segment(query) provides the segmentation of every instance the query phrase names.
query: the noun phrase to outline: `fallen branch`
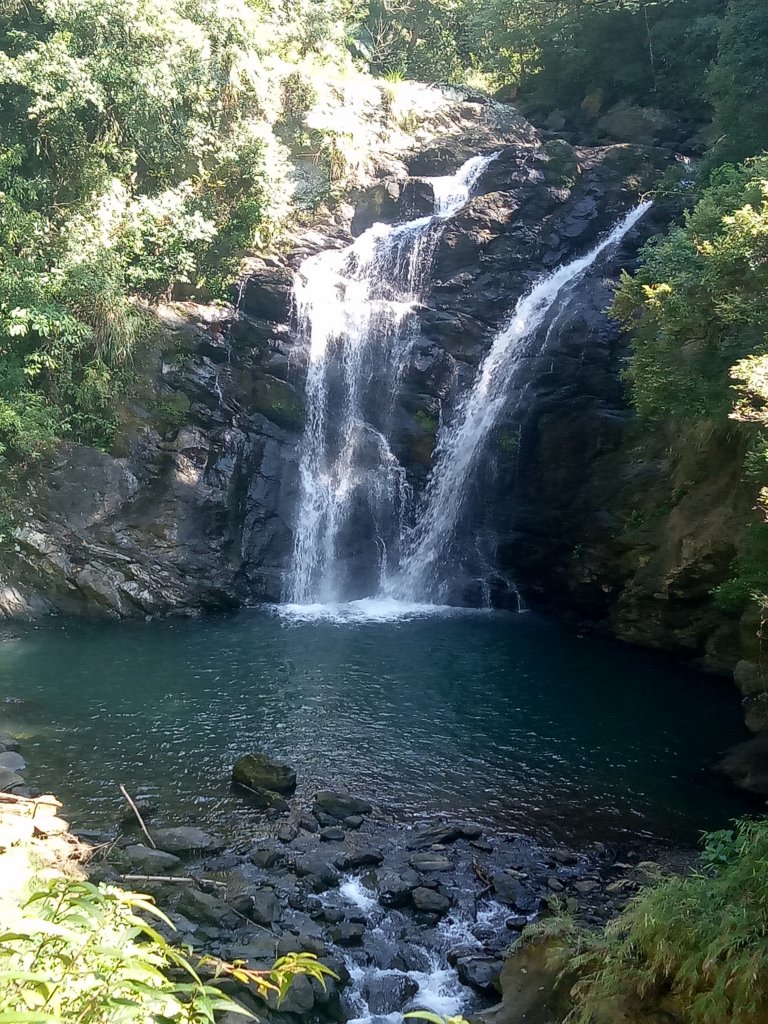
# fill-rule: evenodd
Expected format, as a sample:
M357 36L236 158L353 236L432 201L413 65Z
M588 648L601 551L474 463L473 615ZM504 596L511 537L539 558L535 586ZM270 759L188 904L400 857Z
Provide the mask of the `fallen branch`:
M152 849L157 849L156 845L150 834L136 805L128 793L124 786L121 783L119 787L122 794L128 803L136 818L148 842Z
M197 885L201 883L222 888L226 888L226 884L217 880L196 878L189 876L173 876L157 875L135 874L124 874L119 876L122 881L129 881L192 884Z

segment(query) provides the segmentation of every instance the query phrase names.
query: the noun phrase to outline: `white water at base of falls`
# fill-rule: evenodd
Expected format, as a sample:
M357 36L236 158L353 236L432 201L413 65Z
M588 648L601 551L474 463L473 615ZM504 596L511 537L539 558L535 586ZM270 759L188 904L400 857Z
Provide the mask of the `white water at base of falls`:
M407 602L440 600L442 580L439 568L449 549L461 514L468 483L486 442L504 407L518 359L524 352L524 343L534 336L557 301L596 261L605 251L618 244L650 208L651 202L644 202L633 209L589 252L539 279L519 301L511 317L494 338L491 348L480 367L473 385L462 400L450 425L441 431L421 510L406 547L400 571L387 587L390 595Z
M441 428L425 492L413 518L411 487L387 437L395 400L407 366L415 329L414 309L422 297L436 247L446 221L469 200L474 186L495 155L472 158L454 176L428 179L434 192L434 215L391 226L376 223L347 248L322 252L305 260L295 277L294 293L299 333L308 354L306 389L307 422L300 452L300 496L284 614L295 618L392 619L444 612L452 546L474 470L505 405L518 362L554 307L605 251L618 244L652 205L644 202L628 213L591 251L537 280L496 335L472 385L449 423ZM390 381L388 394L382 394L382 380Z
M370 545L376 556L376 574L368 586L378 590L401 555L397 545L406 528L411 493L405 472L392 451L385 432L410 349L413 308L419 301L445 221L467 202L478 179L496 154L473 157L453 176L428 179L434 194L434 214L396 225L375 224L346 249L321 252L303 261L294 281L294 296L299 333L308 353L306 389L307 422L300 452L300 493L287 601L293 605L332 604L356 595L344 573L341 546L345 529L356 514L369 522ZM382 380L390 380L390 395L379 395Z

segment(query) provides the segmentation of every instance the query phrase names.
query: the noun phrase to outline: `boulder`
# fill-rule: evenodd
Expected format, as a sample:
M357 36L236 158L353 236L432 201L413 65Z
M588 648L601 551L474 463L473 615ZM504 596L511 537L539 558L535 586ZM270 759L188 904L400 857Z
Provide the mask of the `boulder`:
M361 945L366 927L361 923L347 921L339 923L331 928L330 933L331 938L334 943L341 946L352 946Z
M277 829L277 837L283 844L288 844L294 841L298 835L298 830L296 826L289 822L285 822Z
M459 979L463 984L482 992L489 992L497 989L502 968L502 963L496 959L481 957L460 957L456 962L456 968Z
M12 793L25 786L25 781L23 777L14 772L9 769L0 767L0 791Z
M444 872L452 870L453 866L453 862L446 856L434 853L426 852L412 854L409 863L414 869L421 872Z
M369 866L374 866L380 864L384 858L382 851L373 847L367 847L365 848L353 848L346 852L341 854L335 859L335 863L338 868L343 871L349 871Z
M493 884L496 895L499 901L514 908L524 914L536 912L541 907L541 898L523 885L520 880L506 872L499 872L493 876Z
M282 907L274 891L270 888L264 888L256 891L251 897L250 916L259 925L268 926L280 919L282 912Z
M154 830L153 838L159 849L182 857L206 853L217 853L224 849L226 843L218 837L212 835L195 826L180 826Z
M130 861L133 869L142 874L159 874L167 871L171 871L181 863L181 859L174 854L151 848L142 844L135 844L125 848L124 852Z
M253 847L248 856L251 861L255 866L265 870L273 866L283 859L284 855L280 851L269 845L265 844L260 844Z
M337 869L321 854L311 852L295 858L293 862L293 870L298 876L311 879L311 883L317 891L321 891L337 884L339 878Z
M294 769L287 765L272 759L265 754L257 752L242 756L235 763L233 770L233 781L237 784L242 785L254 790L264 790L285 795L291 795L296 790L296 773Z
M410 902L411 892L416 886L411 886L405 878L395 874L381 875L378 882L378 889L379 893L378 900L383 907L396 908L404 906Z
M234 917L229 906L214 896L196 889L187 889L182 894L177 905L178 912L192 920L220 926L229 917Z
M344 830L340 827L336 826L332 826L321 829L320 833L320 840L327 842L341 842L344 840L345 836Z
M450 899L446 896L432 889L420 886L413 890L412 897L415 907L420 911L437 914L443 914L447 912L451 905Z
M404 974L392 973L378 973L367 979L362 988L362 994L368 1006L370 1014L377 1017L400 1012L404 1009L405 1005L418 991L419 986L416 981Z
M331 791L319 791L314 795L313 813L327 816L333 819L342 820L350 816L371 814L372 805L365 800L348 795Z
M6 751L18 752L20 749L20 742L13 736L6 732L0 732L0 746Z
M737 787L747 792L768 797L768 731L737 745L729 750L718 765L718 770L731 780Z
M0 767L12 772L18 773L23 772L26 768L26 764L25 760L20 753L13 751L0 752Z

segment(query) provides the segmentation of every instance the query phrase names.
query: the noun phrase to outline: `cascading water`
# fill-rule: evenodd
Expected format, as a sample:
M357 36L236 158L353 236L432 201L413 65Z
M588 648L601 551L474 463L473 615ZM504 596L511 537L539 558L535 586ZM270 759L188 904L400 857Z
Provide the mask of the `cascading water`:
M454 176L429 179L434 195L434 215L393 226L375 224L346 249L326 251L306 259L295 277L294 292L298 328L309 355L306 388L307 420L300 457L300 497L291 570L286 595L290 604L331 606L371 595L422 606L444 601L453 542L473 473L489 436L504 407L517 362L557 304L606 250L618 244L651 206L643 202L624 217L590 252L541 278L518 303L510 319L496 335L471 387L448 425L439 434L434 463L421 504L409 527L411 489L389 439L394 402L406 367L415 328L414 308L421 299L444 222L465 204L493 155L472 158ZM380 383L390 381L385 394Z
M387 586L390 595L404 601L432 602L441 600L445 580L441 572L459 520L471 475L485 444L505 405L518 358L525 351L525 342L534 337L558 299L591 267L602 253L619 243L651 206L645 201L633 209L588 253L538 280L527 294L520 299L510 319L495 337L490 350L479 369L474 384L462 401L451 424L441 432L420 514L407 542L400 570Z
M467 202L475 183L495 155L472 157L454 176L428 179L435 193L434 215L393 226L375 224L347 249L322 252L305 260L295 277L294 296L299 332L309 354L306 389L307 420L300 458L300 497L287 598L294 604L331 603L380 590L392 565L396 565L411 492L404 472L386 438L394 400L410 348L413 309L420 297L444 222ZM391 381L388 395L380 394L382 379Z

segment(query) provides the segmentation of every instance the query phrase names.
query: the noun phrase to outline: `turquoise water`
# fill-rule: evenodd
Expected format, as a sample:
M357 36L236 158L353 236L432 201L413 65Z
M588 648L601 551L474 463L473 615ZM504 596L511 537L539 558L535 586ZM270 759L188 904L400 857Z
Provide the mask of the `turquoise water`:
M109 625L67 621L14 629L0 644L0 692L3 726L23 734L30 779L63 797L69 817L85 828L113 824L120 811L119 785L157 796L159 822L199 821L235 836L251 832L255 820L243 797L230 793L228 779L234 757L255 747L285 758L298 769L300 798L320 786L346 789L371 799L400 821L454 812L496 828L579 842L646 833L678 841L695 841L700 828L721 826L744 806L706 771L718 752L744 736L736 692L721 681L689 672L647 652L579 636L534 614L457 613L393 621L287 621L268 608L210 620Z

